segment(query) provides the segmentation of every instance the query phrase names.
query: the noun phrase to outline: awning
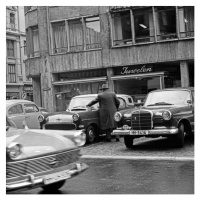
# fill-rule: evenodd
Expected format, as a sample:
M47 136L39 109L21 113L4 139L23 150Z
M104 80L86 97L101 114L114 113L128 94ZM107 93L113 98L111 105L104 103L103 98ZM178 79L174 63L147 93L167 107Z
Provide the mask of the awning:
M119 75L111 77L112 80L120 80L124 79L137 78L135 79L140 78L154 77L156 76L163 76L165 72L156 72L154 73L139 74L122 75Z
M66 85L80 83L88 83L95 82L106 81L107 79L107 77L98 77L94 78L80 79L76 79L64 81L57 81L52 83L52 85Z

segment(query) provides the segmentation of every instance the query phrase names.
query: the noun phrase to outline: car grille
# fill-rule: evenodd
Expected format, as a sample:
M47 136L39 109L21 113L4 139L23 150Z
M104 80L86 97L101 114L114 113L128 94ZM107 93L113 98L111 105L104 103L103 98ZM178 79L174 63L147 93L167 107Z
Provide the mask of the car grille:
M152 129L152 116L151 112L142 110L138 110L140 111L137 111L133 113L132 114L131 122L131 126L133 130L147 130Z
M58 130L76 130L76 125L74 124L46 124L45 127L45 129Z
M56 154L35 158L28 160L19 161L15 162L11 162L6 164L6 178L14 178L25 175L38 173L43 172L50 170L55 169L59 167L65 166L69 164L77 161L79 157L79 149L74 149L76 150L73 150Z

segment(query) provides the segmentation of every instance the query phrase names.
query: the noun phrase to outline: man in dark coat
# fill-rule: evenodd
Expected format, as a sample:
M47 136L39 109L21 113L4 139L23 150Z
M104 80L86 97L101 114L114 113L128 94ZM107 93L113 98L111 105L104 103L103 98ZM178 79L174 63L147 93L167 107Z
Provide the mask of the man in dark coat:
M110 142L111 142L111 133L116 126L116 122L114 120L114 114L117 110L119 106L120 102L115 93L114 92L110 92L108 86L105 84L103 84L101 89L103 92L98 94L98 96L86 106L90 106L89 107L99 102L99 110L100 124L101 130L105 132L106 134L106 140ZM119 137L115 139L117 140L115 141L119 141Z

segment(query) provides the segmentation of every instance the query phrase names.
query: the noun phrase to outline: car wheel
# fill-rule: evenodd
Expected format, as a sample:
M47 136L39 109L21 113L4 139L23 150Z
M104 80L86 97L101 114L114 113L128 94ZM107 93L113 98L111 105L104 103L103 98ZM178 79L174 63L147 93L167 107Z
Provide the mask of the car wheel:
M46 185L42 187L44 189L42 190L49 191L55 191L59 189L65 184L65 180L61 181L47 185Z
M185 124L181 123L178 128L178 134L177 132L176 139L177 147L183 147L184 145L184 125Z
M128 148L132 148L133 146L133 141L134 137L133 136L125 135L124 138L124 142L126 147Z
M93 143L95 139L95 130L93 126L91 125L90 124L87 128L86 133L86 141L89 145L89 143Z

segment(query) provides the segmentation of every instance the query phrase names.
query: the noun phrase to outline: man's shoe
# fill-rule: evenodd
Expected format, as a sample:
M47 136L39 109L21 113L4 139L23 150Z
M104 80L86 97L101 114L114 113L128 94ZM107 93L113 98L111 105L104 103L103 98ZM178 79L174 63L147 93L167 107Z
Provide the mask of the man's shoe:
M116 142L119 142L121 140L118 138L116 138Z

